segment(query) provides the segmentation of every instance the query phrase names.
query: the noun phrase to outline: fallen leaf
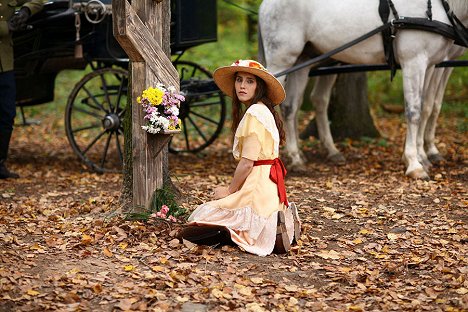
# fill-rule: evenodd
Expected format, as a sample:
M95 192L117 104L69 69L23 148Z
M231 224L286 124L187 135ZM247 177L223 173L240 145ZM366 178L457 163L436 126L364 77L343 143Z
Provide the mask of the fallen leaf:
M31 289L30 288L27 292L27 294L32 296L36 296L40 294L39 292Z
M124 268L125 271L132 271L136 268L132 265L125 265Z

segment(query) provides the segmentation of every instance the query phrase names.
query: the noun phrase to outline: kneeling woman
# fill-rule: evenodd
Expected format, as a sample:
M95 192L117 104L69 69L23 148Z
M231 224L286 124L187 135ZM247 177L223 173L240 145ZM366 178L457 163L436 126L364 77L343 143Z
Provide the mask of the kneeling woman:
M210 229L223 228L233 242L248 252L262 256L270 254L274 251L278 253L284 253L288 251L293 240L300 237L300 221L294 204L287 201L284 179L286 171L279 157L279 145L284 143L285 137L281 119L273 107L285 101L285 92L280 82L259 63L252 60L238 60L230 66L218 68L214 73L214 81L223 92L232 98L233 116L232 130L234 134L233 155L239 162L229 187L217 187L214 191L214 200L201 205L189 216L189 226L182 233L182 237L196 242L196 235L202 236ZM246 106L246 112L242 114L242 104Z

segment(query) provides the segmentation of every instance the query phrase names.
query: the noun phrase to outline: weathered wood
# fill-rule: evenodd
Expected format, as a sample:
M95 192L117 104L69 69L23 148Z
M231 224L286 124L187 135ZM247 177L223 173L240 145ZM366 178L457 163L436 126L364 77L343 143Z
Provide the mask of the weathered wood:
M126 23L113 22L118 28L118 32L114 32L114 35L129 56L131 61L144 61L147 65L153 71L155 76L164 81L168 85L172 85L178 88L179 82L178 74L176 70L172 65L171 61L160 47L161 41L153 38L152 34L143 21L139 17L130 4L125 0L125 5ZM161 30L154 33L162 34ZM154 14L161 17L161 14Z
M174 86L178 91L179 87L179 77L170 59L169 47L170 37L170 26L165 24L170 23L170 5L169 0L159 2L152 0L135 1L131 4L125 0L113 0L114 35L129 56L132 65L131 78L132 83L131 94L131 104L136 103L143 90L160 82L167 86ZM164 147L168 141L168 135L154 135L148 134L141 129L144 122L144 113L140 105L132 105L132 140L133 184L132 190L134 207L147 207L155 190L163 186L163 163L167 156L163 157L166 152Z
M165 145L162 152L163 162L163 186L175 192L178 191L176 187L172 182L170 177L169 166L169 158L168 145ZM171 5L170 1L162 2L162 22L161 24L162 34L170 34L171 20ZM170 58L171 57L170 40L170 36L162 36L163 39L161 43L161 47L165 54Z
M123 164L123 179L120 200L122 206L126 211L132 206L133 196L133 160L132 137L132 109L130 109L132 107L131 97L130 94L127 98L127 109L123 118L124 137ZM130 75L129 80L128 90L132 90L132 78ZM129 66L129 72L132 72L132 64L130 61Z
M149 191L147 187L147 182L150 178L148 175L149 171L146 167L148 166L146 152L148 135L141 129L142 121L144 116L144 112L139 105L132 105L132 133L133 167L133 186L132 184L134 204L136 206L146 206L146 202L144 199ZM146 87L146 79L142 78L146 76L146 64L143 62L132 62L132 87L131 91L132 95L132 99L136 99ZM137 102L132 100L132 104ZM154 182L157 184L158 181Z
M114 36L121 46L125 51L131 61L144 61L143 57L138 50L126 36L127 32L127 0L114 0L112 4L113 32Z

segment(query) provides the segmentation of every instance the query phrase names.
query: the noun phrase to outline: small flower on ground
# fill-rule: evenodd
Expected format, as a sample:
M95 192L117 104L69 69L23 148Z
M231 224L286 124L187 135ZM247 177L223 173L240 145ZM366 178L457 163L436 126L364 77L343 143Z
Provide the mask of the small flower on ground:
M162 213L167 214L169 211L169 207L166 205L162 205L161 210Z

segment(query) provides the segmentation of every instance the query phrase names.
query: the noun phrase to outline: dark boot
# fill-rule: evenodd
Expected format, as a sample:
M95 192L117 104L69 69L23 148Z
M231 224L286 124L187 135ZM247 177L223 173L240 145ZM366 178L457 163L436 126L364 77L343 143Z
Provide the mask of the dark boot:
M213 246L234 245L231 239L230 232L226 227L217 225L189 225L184 227L181 231L178 236L179 240L184 239L196 244L201 245Z
M1 130L0 133L0 179L13 178L19 178L19 175L8 170L5 165L5 160L6 162L9 146L9 144L12 132L11 130Z

